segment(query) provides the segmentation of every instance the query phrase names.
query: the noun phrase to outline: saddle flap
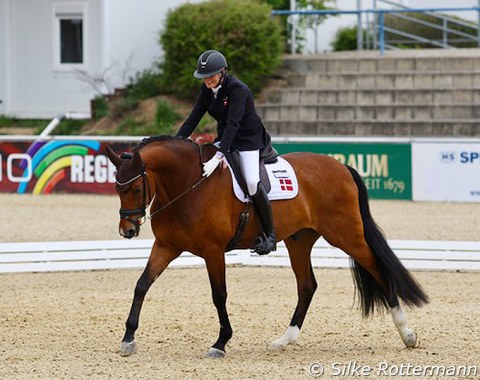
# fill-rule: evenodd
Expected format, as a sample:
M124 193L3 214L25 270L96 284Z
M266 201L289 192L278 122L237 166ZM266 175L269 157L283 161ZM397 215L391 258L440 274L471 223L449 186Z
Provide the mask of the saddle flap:
M299 190L298 183L294 170L290 163L281 157L278 157L276 163L272 164L264 165L265 175L268 177L269 183L268 199L272 200L278 200L291 199L297 196ZM229 162L229 167L232 177L233 189L236 196L241 202L249 202L250 198L246 190L242 190L236 178L232 167Z

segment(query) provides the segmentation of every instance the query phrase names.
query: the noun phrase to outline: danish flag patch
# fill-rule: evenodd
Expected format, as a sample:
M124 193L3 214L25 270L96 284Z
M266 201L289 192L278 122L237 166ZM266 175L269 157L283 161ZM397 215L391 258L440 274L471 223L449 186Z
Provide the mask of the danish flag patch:
M281 190L284 191L293 191L294 189L293 184L291 179L280 178L279 181Z
M278 181L276 185L274 185L271 180L272 185L272 189L276 188L276 191L286 194L286 193L290 193L298 191L298 187L294 173L286 169L289 169L284 167L278 169L272 170L272 174L276 181Z

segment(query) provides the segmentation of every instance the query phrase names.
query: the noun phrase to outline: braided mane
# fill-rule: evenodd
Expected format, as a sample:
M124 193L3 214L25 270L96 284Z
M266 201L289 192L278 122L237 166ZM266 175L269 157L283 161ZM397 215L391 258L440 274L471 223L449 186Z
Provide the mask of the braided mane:
M192 141L183 137L178 137L167 135L158 135L154 136L150 136L143 139L133 148L132 147L132 151L139 151L147 145L154 142L163 141L187 141L194 144Z

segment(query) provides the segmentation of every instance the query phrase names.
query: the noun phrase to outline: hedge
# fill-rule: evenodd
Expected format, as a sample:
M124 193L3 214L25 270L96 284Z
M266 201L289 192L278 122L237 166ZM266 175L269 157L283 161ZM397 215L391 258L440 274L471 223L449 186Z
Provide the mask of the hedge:
M252 0L215 0L196 4L185 4L168 13L165 29L160 35L160 42L164 51L164 60L161 66L166 89L180 97L192 98L198 93L200 82L192 76L199 56L204 50L215 49L221 51L226 57L229 64L229 71L238 77L248 85L254 93L259 91L262 87L263 83L280 65L283 42L281 35L279 23L270 16L271 6Z

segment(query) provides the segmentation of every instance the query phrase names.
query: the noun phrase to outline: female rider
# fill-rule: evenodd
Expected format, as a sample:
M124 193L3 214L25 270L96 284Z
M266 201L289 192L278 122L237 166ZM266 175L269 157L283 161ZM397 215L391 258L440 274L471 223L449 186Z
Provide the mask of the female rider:
M208 50L201 54L198 60L194 76L203 81L198 97L191 113L178 132L176 136L189 137L207 111L217 122L217 142L218 150L214 156L203 165L203 176L210 176L220 163L225 160L224 155L228 152L234 150L239 151L241 170L247 185L248 191L260 220L264 234L257 241L253 250L259 254L267 254L276 249L276 237L271 207L267 194L263 185L260 181L259 165L260 159L260 151L271 140L256 112L252 93L246 84L226 72L227 68L227 61L223 54L215 50Z

